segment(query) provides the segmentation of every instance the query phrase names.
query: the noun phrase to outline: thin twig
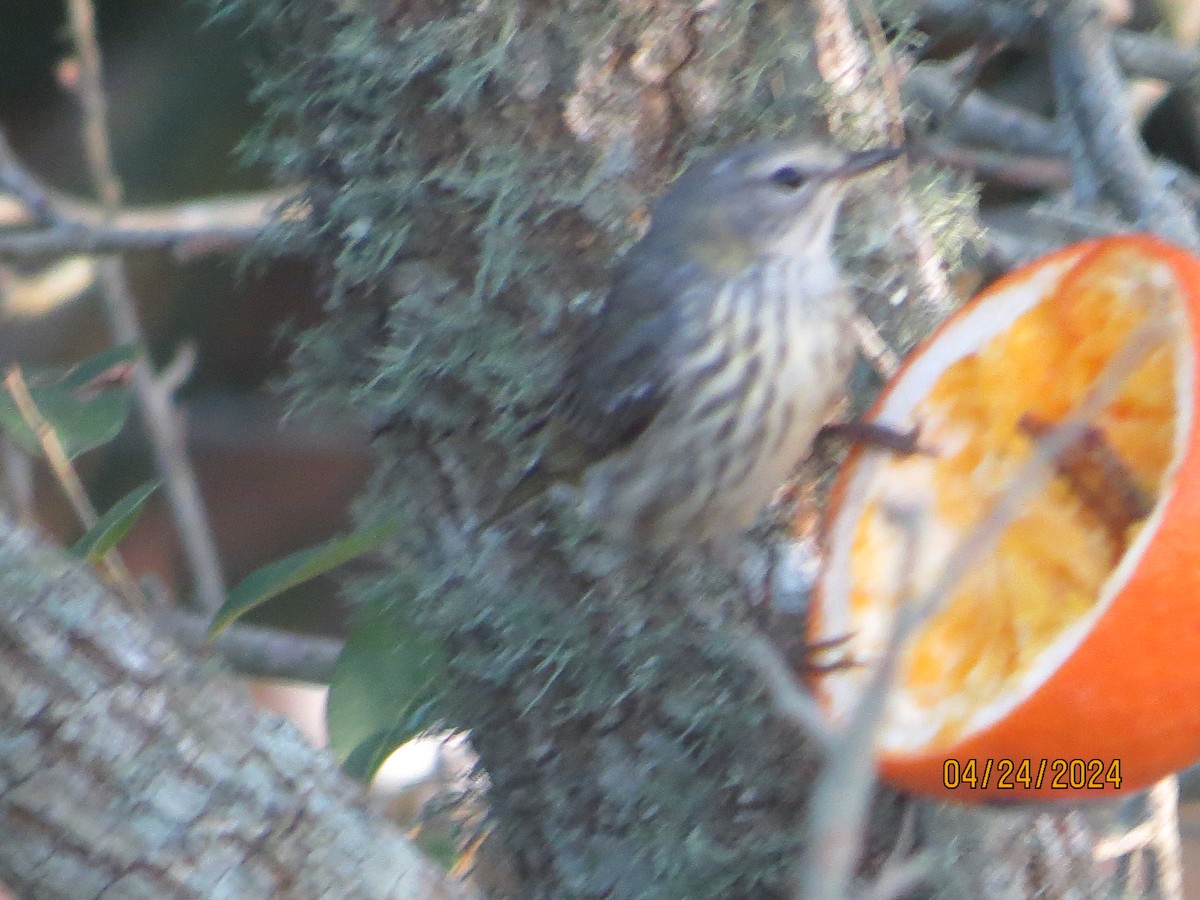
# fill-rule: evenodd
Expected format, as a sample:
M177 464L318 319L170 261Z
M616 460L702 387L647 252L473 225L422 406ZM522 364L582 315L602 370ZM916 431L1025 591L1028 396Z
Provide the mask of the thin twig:
M344 642L339 639L316 635L306 635L275 628L234 623L211 641L207 637L211 622L208 616L168 607L155 617L181 644L196 652L216 652L242 675L303 681L316 684L329 684Z
M54 429L44 417L33 398L19 366L13 363L6 373L4 384L25 424L37 439L45 457L78 519L85 529L93 527L99 518L73 465L66 450Z
M91 0L67 0L70 30L80 63L80 73L78 94L83 114L83 141L87 162L87 170L103 209L112 212L121 205L123 191L112 160L108 126L107 96L103 88L101 55L97 38L94 10Z
M918 5L918 13L923 24L940 33L975 38L982 34L994 39L1001 39L1017 47L1031 49L1041 47L1046 41L1046 20L1018 4L1010 3L982 3L977 0L922 0ZM1194 48L1187 48L1166 37L1116 28L1112 35L1113 50L1120 66L1129 75L1159 79L1178 86L1192 86L1200 77L1200 53Z
M1106 837L1096 842L1093 851L1094 858L1098 861L1105 861L1119 858L1144 849L1150 844L1153 838L1154 825L1149 821L1143 821L1136 826L1111 837Z
M1149 155L1139 137L1124 98L1124 85L1116 61L1109 32L1092 0L1067 0L1047 14L1049 34L1048 50L1053 72L1060 120L1071 136L1071 154L1076 176L1076 190L1081 193L1081 205L1091 205L1094 191L1111 199L1124 214L1140 226L1189 247L1200 247L1200 237L1193 216L1183 203L1156 178Z
M45 419L31 394L19 366L15 364L9 368L4 381L4 385L25 424L35 436L49 465L84 530L94 527L99 517L54 427ZM144 606L147 600L136 581L125 566L116 550L111 550L102 558L101 563L109 580L127 600L139 606Z
M774 710L785 719L795 724L804 736L826 750L830 747L834 736L823 713L798 681L793 670L770 641L750 628L728 626L738 655L756 671L765 687Z
M77 300L96 283L96 260L79 255L60 258L29 273L0 264L0 316L7 318L37 318Z
M1179 786L1177 777L1173 775L1159 781L1151 788L1149 796L1150 820L1152 827L1152 837L1150 845L1153 850L1160 889L1165 900L1184 900L1182 851L1180 839L1178 810Z
M1154 855L1157 880L1162 896L1171 900L1183 900L1183 886L1178 805L1179 779L1174 774L1156 783L1142 800L1141 806L1143 819L1135 826L1097 841L1093 848L1093 857L1097 863L1127 857L1125 891L1125 896L1143 896L1146 892L1147 871L1146 858L1151 850Z
M11 193L12 201L0 205L0 257L20 258L74 254L96 254L146 249L169 250L182 260L239 248L259 237L274 218L293 222L305 218L310 211L296 188L132 208L105 208L47 188L17 157L4 134L0 132L0 193Z
M1019 466L1006 487L1000 492L968 534L947 557L938 576L917 603L918 615L923 621L951 598L958 584L991 551L1006 529L1021 514L1028 500L1054 476L1056 463L1085 433L1100 412L1112 403L1127 380L1148 356L1172 335L1172 324L1161 320L1143 322L1135 329L1093 382L1088 395L1040 439L1032 444L1033 451L1029 459Z
M960 171L966 171L981 181L997 183L1024 190L1047 190L1058 191L1070 188L1072 181L1070 165L1062 158L1039 156L1017 156L1009 153L962 146L931 135L922 141L920 150L941 164Z
M129 250L167 250L180 260L188 260L243 247L257 239L280 210L294 218L306 214L292 193L266 192L262 193L121 210L107 217L92 205L54 198L48 201L49 218L38 219L28 205L0 217L0 225L13 226L40 224L47 226L34 230L0 231L0 258L22 258L84 254L114 253ZM11 186L0 172L0 188Z
M847 721L831 745L809 801L806 834L806 848L797 873L797 897L806 900L839 900L847 896L864 841L871 795L875 782L874 757L876 732L882 719L904 648L910 636L923 620L918 605L910 600L913 575L919 555L919 520L913 511L896 508L891 517L901 534L902 548L894 578L900 589L899 613L894 618L887 643Z
M887 84L896 85L901 81L898 64L889 54L875 60L859 38L844 0L816 0L817 24L814 39L817 49L817 67L836 101L828 103L832 129L836 132L850 130L848 111L877 139L903 133L904 125L897 101L889 102L869 80L869 75L878 68L882 69L881 77ZM922 223L919 211L905 184L898 190L897 209L899 232L907 246L909 262L916 273L922 289L922 299L934 309L950 310L952 295L944 265L937 251L932 237ZM907 171L902 162L896 166L897 179L904 179Z
M888 120L888 139L893 146L901 146L907 142L901 84L905 75L892 53L884 28L874 7L865 0L854 0L859 12L875 64L878 65L882 98ZM907 184L907 171L905 170L903 184Z
M172 395L179 390L191 376L194 371L197 359L196 345L190 341L185 341L179 346L173 359L159 374L158 379L162 389Z
M196 598L203 609L213 612L225 599L225 585L218 554L194 470L187 455L183 429L169 392L156 380L147 359L136 362L131 383L148 430L188 564L195 580ZM80 59L79 92L84 119L83 130L89 173L103 209L111 220L121 200L121 188L111 158L106 100L102 80L101 57L96 36L94 14L90 0L67 0L71 34ZM122 344L147 345L120 257L102 259L98 268L99 281L115 340Z
M936 862L936 856L929 850L914 852L916 845L915 806L909 805L904 811L892 850L884 861L871 885L862 895L861 900L893 900L910 895L916 887L928 877Z
M936 114L935 131L910 140L910 155L919 159L923 154L954 168L967 169L980 178L1022 188L1058 190L1071 185L1071 173L1067 163L1070 148L1057 124L975 90L964 97L945 67L926 63L914 68L904 85L907 97ZM1200 205L1200 178L1170 161L1150 158L1149 165L1156 183L1163 189L1174 191L1190 206ZM958 111L952 116L948 113L958 98L963 97Z
M930 878L937 863L937 855L928 849L894 861L888 861L863 896L862 900L893 900L914 896L915 889Z
M924 63L913 68L905 82L905 94L908 99L919 103L933 113L937 130L964 140L1023 155L1064 155L1067 149L1061 132L1054 122L1023 109L990 97L982 91L966 89L958 84L944 66Z

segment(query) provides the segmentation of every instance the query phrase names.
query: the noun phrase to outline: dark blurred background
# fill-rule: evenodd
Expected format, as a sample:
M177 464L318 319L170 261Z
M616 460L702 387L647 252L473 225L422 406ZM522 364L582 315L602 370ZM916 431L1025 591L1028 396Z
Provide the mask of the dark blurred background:
M308 267L302 261L245 264L238 253L181 261L164 252L136 252L125 257L153 360L164 366L187 341L198 350L194 374L178 396L189 421L189 441L230 584L257 566L347 528L347 504L370 467L364 432L353 422L292 422L281 426L283 403L271 386L285 374L290 334L321 314ZM256 122L249 66L256 52L228 24L207 24L203 3L152 0L101 0L96 6L109 101L113 149L128 205L155 204L267 189L267 172L241 162L235 148ZM68 88L73 65L63 3L40 0L0 0L0 123L23 163L49 186L81 198L93 198L84 168L77 105ZM49 309L30 312L0 311L0 363L28 367L70 364L106 348L110 340L102 303L93 287ZM139 423L133 419L119 440L78 460L96 505L102 509L154 473ZM173 594L187 594L189 579L162 499L158 497L121 548L136 574L154 573ZM265 607L259 618L313 626L338 625L332 582L321 581ZM65 503L45 472L38 472L37 493L41 521L67 541L79 533ZM8 284L37 277L51 260L0 265Z

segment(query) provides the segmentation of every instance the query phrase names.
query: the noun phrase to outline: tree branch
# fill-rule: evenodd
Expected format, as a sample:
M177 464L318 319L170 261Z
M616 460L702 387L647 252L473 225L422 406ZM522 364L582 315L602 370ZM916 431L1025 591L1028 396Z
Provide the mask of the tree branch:
M176 609L156 610L155 619L185 647L194 652L215 652L225 659L240 675L297 680L324 685L330 681L343 644L342 640L316 635L306 635L275 628L235 623L210 642L207 637L210 621L207 616Z
M1061 133L1054 122L1014 106L993 99L980 91L972 91L964 97L962 88L942 66L927 63L916 67L909 73L905 83L905 97L929 109L937 118L939 130L945 129L951 136L1018 154L1045 155L1062 155L1068 149Z
M977 0L922 0L918 5L918 15L924 24L941 33L978 38L981 34L1026 49L1042 48L1047 38L1047 18L1033 13L1014 4L988 3ZM1115 28L1112 34L1112 46L1116 61L1127 74L1163 80L1175 86L1194 86L1200 72L1200 52L1181 46L1170 38Z
M152 443L158 469L163 474L166 493L195 585L196 598L201 607L211 612L219 608L225 597L225 584L218 553L195 473L186 454L185 437L170 394L156 378L145 358L134 364L132 385ZM79 93L84 117L84 139L89 171L108 221L116 216L122 191L110 156L107 104L102 85L101 61L91 0L67 0L71 35L80 57ZM145 346L146 342L121 257L101 259L97 274L113 335L118 343Z
M1108 30L1092 0L1070 0L1048 15L1050 61L1053 69L1059 117L1070 134L1072 162L1076 173L1076 189L1086 206L1092 199L1093 190L1111 199L1135 224L1194 249L1200 242L1190 209L1159 182L1124 101L1125 87L1117 66Z
M303 215L292 191L278 191L136 208L124 208L108 216L94 206L44 192L47 228L0 232L0 257L20 258L77 254L104 254L135 250L169 250L178 258L188 260L207 255L240 249L256 240L275 216ZM38 223L32 207L25 205L16 214L0 215L0 225L25 225ZM10 171L0 163L0 187L16 192Z
M292 726L255 709L243 686L198 663L184 650L154 633L147 619L124 608L84 567L72 565L0 517L0 752L0 872L6 885L20 896L233 896L295 898L334 896L365 900L472 897L471 890L447 878L366 802L362 789L343 776L328 757L307 745Z

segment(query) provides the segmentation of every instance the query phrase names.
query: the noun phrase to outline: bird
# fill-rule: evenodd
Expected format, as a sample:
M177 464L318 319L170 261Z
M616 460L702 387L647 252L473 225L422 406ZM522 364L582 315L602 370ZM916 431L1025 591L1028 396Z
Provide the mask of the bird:
M674 181L652 211L649 229L621 260L602 306L578 332L552 406L527 431L554 427L546 450L529 465L486 522L493 525L558 482L574 486L582 513L611 534L659 549L718 540L746 531L807 453L836 400L844 393L856 350L851 325L856 305L832 252L832 231L849 181L898 157L904 150L894 145L850 153L827 141L799 136L756 141L694 163Z

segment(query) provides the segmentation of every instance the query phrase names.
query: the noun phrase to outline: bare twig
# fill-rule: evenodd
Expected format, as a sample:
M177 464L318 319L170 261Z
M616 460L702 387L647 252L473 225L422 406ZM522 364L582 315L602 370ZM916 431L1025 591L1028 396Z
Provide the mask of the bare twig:
M906 93L913 100L930 109L937 117L936 133L924 135L912 142L912 156L926 154L951 167L968 169L981 178L1024 188L1057 190L1071 184L1071 174L1066 162L1070 148L1056 123L975 91L963 97L959 111L950 115L956 99L963 96L946 67L924 64L912 70L906 85ZM1193 173L1167 160L1150 159L1149 164L1161 189L1175 191L1190 206L1200 205L1200 181ZM979 146L961 146L957 141Z
M811 697L798 682L792 669L770 641L750 628L730 628L738 655L757 672L767 690L773 707L778 714L797 725L804 736L827 750L832 744L833 734L823 714Z
M285 209L290 216L305 215L292 192L266 192L262 193L121 210L107 216L96 207L47 193L45 199L47 214L39 218L28 204L0 217L0 225L44 224L43 229L0 232L0 257L19 258L73 254L115 253L130 250L168 250L182 260L240 248L258 238L278 211ZM0 188L13 188L7 173L0 171Z
M86 530L96 526L98 515L56 431L44 417L33 398L19 366L13 364L4 378L4 386L26 425L38 440L44 455L78 519ZM102 558L101 563L110 582L129 601L140 606L146 605L146 598L135 580L124 564L116 550L111 550Z
M1150 790L1149 801L1152 830L1151 846L1154 852L1159 885L1165 900L1184 900L1183 869L1178 810L1179 786L1178 778L1173 775L1158 781Z
M1136 826L1111 837L1107 837L1098 841L1093 849L1093 855L1096 860L1101 861L1116 859L1144 849L1150 844L1153 838L1154 824L1149 821L1143 821Z
M28 257L112 253L136 249L168 250L184 260L241 247L259 237L273 218L300 219L309 214L297 188L134 208L106 208L46 188L21 162L0 132L0 193L10 193L14 201L0 206L0 257L24 258Z
M177 392L186 382L194 371L197 358L196 346L193 342L187 341L180 345L175 356L171 361L161 372L158 378L161 388L170 394Z
M922 141L921 150L943 165L969 172L979 179L1027 190L1064 190L1071 186L1072 173L1069 164L1061 158L1047 157L1017 156L1003 152L964 147L936 137L929 137Z
M926 63L913 68L905 82L905 96L927 108L937 117L938 130L947 132L954 137L1018 154L1053 156L1066 154L1066 143L1054 122L1007 103L991 98L985 93L961 86L943 66Z
M330 680L343 645L342 640L316 635L306 635L275 628L234 623L209 643L207 637L211 621L208 616L171 608L162 610L155 618L183 645L196 652L214 650L241 674L259 677L290 679L326 685Z
M1127 380L1151 352L1171 337L1173 325L1166 321L1146 321L1136 328L1095 379L1087 396L1038 441L1033 442L1031 457L1018 468L1005 488L994 500L968 534L948 556L939 574L918 602L919 616L924 619L951 597L957 585L992 549L1005 530L1021 513L1029 499L1054 475L1056 462L1082 437L1100 412L1112 403Z
M112 160L108 127L107 97L103 88L101 55L97 38L94 11L91 0L67 0L70 32L80 61L80 74L78 95L83 111L83 142L88 164L87 168L103 210L112 211L120 207L123 192Z
M901 533L903 545L894 579L900 587L900 600L889 638L877 663L872 668L862 693L847 722L825 754L826 759L809 801L805 850L798 873L796 897L808 900L838 900L848 895L866 831L866 818L875 781L874 760L875 733L881 721L905 644L924 617L922 609L911 600L912 578L919 555L919 521L910 510L896 509L891 516Z
M1200 245L1200 237L1191 213L1182 202L1159 182L1124 101L1124 86L1117 66L1109 32L1092 0L1067 0L1047 15L1049 34L1048 50L1053 70L1060 118L1071 136L1071 153L1077 194L1083 205L1090 205L1097 193L1108 197L1138 225L1191 248Z
M132 384L154 448L157 465L163 475L167 495L195 583L197 601L207 611L217 610L225 598L225 586L218 554L195 474L186 453L184 434L170 394L156 379L146 359L135 363ZM71 35L80 58L79 92L84 118L84 141L90 174L103 210L112 220L121 199L121 188L111 159L106 99L102 83L101 58L95 31L94 14L90 0L67 0ZM145 338L137 315L122 260L117 257L102 260L97 271L113 334L118 343L145 346Z
M981 3L976 0L921 0L917 7L922 23L937 31L975 38L982 34L992 39L1001 39L1016 46L1028 49L1043 45L1046 39L1046 19L1017 4L1009 3ZM1200 52L1193 48L1185 48L1169 38L1116 28L1112 35L1112 44L1117 62L1127 74L1159 79L1178 86L1193 86L1200 75Z
M905 809L893 848L873 882L862 896L862 900L892 900L910 895L915 888L928 877L936 861L934 854L927 850L913 853L916 845L915 824L915 806L910 806Z
M7 371L4 384L24 422L39 442L44 456L56 476L80 523L86 528L94 527L98 517L89 497L71 462L68 454L54 429L43 416L33 398L19 366L14 364Z
M1119 64L1128 74L1161 80L1179 87L1190 88L1195 87L1200 76L1200 56L1194 48L1184 47L1172 40L1159 36L1118 30L1113 33L1113 47Z
M863 896L863 900L892 900L913 896L916 888L929 878L936 865L936 855L930 851L925 850L906 857L888 861Z
M1126 894L1131 897L1146 894L1147 867L1145 858L1148 852L1153 852L1158 885L1163 897L1169 900L1183 900L1183 883L1178 804L1179 780L1173 775L1156 782L1145 798L1143 815L1149 815L1136 826L1098 841L1093 848L1093 857L1098 861L1112 860L1129 856L1126 880Z
M82 256L63 257L28 274L0 264L0 316L8 318L37 318L76 300L92 287L96 280L96 260Z
M884 28L874 7L865 0L854 0L860 16L874 62L878 66L881 90L881 99L887 115L887 135L891 144L895 146L903 145L906 140L906 133L901 85L905 74L891 51Z
M859 38L844 0L817 0L818 21L814 38L817 49L817 65L826 84L838 102L831 106L831 124L835 132L849 130L848 117L832 107L842 105L864 123L863 128L877 138L890 138L903 133L904 124L899 111L897 97L890 103L868 80L877 65L885 70L884 83L895 85L901 80L897 62L888 55L875 60ZM935 309L949 310L952 296L943 261L938 254L931 236L923 226L915 202L904 187L898 191L899 231L907 245L911 263L917 273L923 292L923 300ZM902 163L896 167L897 177L907 183L906 170Z

